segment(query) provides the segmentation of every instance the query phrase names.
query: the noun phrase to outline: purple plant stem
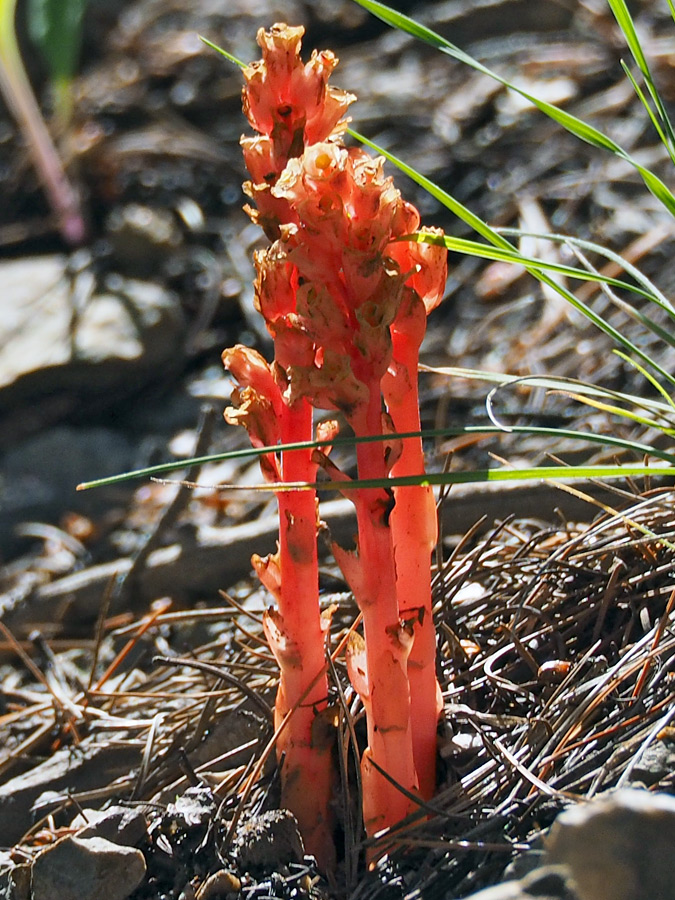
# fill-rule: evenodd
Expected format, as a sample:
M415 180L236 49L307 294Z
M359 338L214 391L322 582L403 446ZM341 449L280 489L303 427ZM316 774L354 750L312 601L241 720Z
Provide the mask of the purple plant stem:
M73 246L82 243L86 235L86 228L78 195L68 179L46 126L28 79L18 49L13 31L13 2L9 0L8 9L4 9L0 28L5 32L0 35L0 88L8 107L15 117L25 138L36 169L45 189L50 204L56 217L59 229L64 239Z

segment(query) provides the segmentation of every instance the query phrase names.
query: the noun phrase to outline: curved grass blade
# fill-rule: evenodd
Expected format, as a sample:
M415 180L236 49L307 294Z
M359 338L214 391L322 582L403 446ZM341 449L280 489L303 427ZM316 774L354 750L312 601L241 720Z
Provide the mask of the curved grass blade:
M621 310L629 317L661 339L665 344L675 347L675 333L662 326L640 310L615 294L608 283L598 279L598 286L614 306ZM571 248L576 255L587 268L590 273L597 273L598 271L578 248ZM671 319L675 318L669 307L665 311ZM648 298L659 306L657 299Z
M675 197L665 184L652 172L640 164L623 148L606 134L584 121L560 108L538 98L493 71L434 31L403 14L393 10L377 0L353 0L358 4L389 25L427 43L449 56L488 76L521 96L576 137L600 149L606 150L625 160L639 173L647 187L673 216L675 216Z
M668 417L672 410L672 406L667 393L659 385L659 390L669 402L665 403L647 398L629 394L585 383L577 379L561 376L519 376L451 366L434 367L421 365L419 370L451 377L462 378L481 381L502 387L513 386L523 386L563 392L573 390L583 397L608 398L616 402L628 403L637 408L641 408L655 416ZM638 368L638 364L615 349L615 352Z
M421 231L400 237L396 241L411 241L443 245L450 251L471 256L510 263L557 273L576 280L598 282L631 292L650 300L652 296L647 290L619 279L603 275L594 269L588 270L550 261L541 260L523 255L517 250L509 250L499 247L492 247L468 239Z
M621 63L624 73L630 82L638 98L642 104L661 142L666 149L670 157L671 161L675 164L675 152L672 141L669 141L658 117L645 94L628 67L622 59Z
M664 398L673 411L675 411L675 401L665 390L655 378L636 362L628 357L620 351L614 350L615 353L626 362L634 367Z
M440 187L394 155L351 128L347 130L353 137L383 156L455 214L496 246L518 253L518 249ZM675 386L675 376L662 367L644 351L633 343L573 294L545 273L542 268L520 263L536 278L557 292L596 326L620 346L637 356L664 379ZM355 0L355 2L365 2L365 0Z
M619 265L628 274L643 286L650 301L657 304L675 320L675 307L670 301L643 272L619 254L609 248L591 241L573 236L554 233L527 232L514 228L501 227L495 230L501 234L507 236L521 237L525 236L539 238L565 244L598 254ZM663 227L659 230L665 240L672 235L672 227Z
M604 402L573 392L560 391L559 393L593 408L611 414L633 421L641 425L654 428L669 436L675 436L675 429L648 417L639 414L623 407Z
M338 437L331 440L300 442L256 448L248 448L156 465L82 483L77 486L77 490L85 490L117 484L130 480L156 477L197 465L203 465L235 459L255 458L271 453L286 452L301 449L355 445L359 443L390 441L395 436L389 433L385 435L354 437ZM550 437L559 440L564 438L592 444L632 451L642 455L649 455L675 466L675 454L638 442L611 436L565 429L537 426L513 426L508 429L509 433L530 434ZM491 425L442 428L395 434L399 440L422 437L427 439L468 435L503 435L507 429ZM463 375L465 370L456 370Z

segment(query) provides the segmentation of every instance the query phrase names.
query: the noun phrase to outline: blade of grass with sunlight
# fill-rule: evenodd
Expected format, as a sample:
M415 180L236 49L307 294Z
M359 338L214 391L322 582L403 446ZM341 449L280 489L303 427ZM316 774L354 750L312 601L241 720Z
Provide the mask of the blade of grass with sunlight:
M661 179L637 161L623 148L610 137L588 123L554 105L540 99L496 73L431 29L401 13L395 11L376 0L353 0L358 4L394 28L407 33L427 43L449 56L488 76L521 96L582 141L604 150L609 151L627 162L639 173L647 187L673 216L675 216L675 196Z

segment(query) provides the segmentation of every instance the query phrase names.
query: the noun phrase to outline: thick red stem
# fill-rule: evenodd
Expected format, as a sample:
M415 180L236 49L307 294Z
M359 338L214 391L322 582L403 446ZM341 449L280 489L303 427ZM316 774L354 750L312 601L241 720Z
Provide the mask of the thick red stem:
M436 638L432 612L431 585L431 556L437 540L437 518L433 492L430 486L407 486L394 489L395 505L390 518L396 565L398 606L401 619L414 619L414 640L408 661L408 671L411 699L411 717L414 757L422 796L429 800L435 791L437 730L441 699L435 668L436 658ZM404 332L392 327L393 357L400 367L397 378L405 380L405 385L395 384L390 374L382 382L388 410L398 432L420 431L419 402L417 376L419 343ZM391 476L419 475L425 471L422 438L408 438L403 441L401 454L391 470Z
M317 526L316 496L314 491L281 492L278 496L280 527L279 560L281 575L278 624L282 630L286 652L279 654L281 674L276 709L277 724L290 709L299 703L282 734L278 747L279 754L284 753L282 776L282 803L296 815L308 851L316 856L324 871L334 864L334 850L329 810L333 774L330 731L321 715L328 705L324 631L321 624L318 590ZM302 399L284 409L281 424L281 439L283 443L312 439L312 407ZM317 466L310 461L311 450L297 450L283 454L281 468L284 481L314 481Z
M356 598L363 613L370 715L367 724L369 745L362 760L362 773L364 800L364 819L369 835L395 824L412 812L416 805L382 776L371 764L371 760L408 791L416 793L418 786L412 751L410 703L406 665L409 637L400 626L392 538L389 523L392 501L390 494L382 489L363 489L356 504L362 579L362 588ZM358 444L357 453L359 478L386 478L387 472L382 447L379 443ZM382 434L381 394L379 382L370 385L370 401L366 412L363 434Z

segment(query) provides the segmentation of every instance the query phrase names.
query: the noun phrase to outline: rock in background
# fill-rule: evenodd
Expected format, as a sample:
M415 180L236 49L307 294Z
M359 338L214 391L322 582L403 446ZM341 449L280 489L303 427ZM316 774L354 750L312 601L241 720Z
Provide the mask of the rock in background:
M15 542L13 532L18 523L32 519L49 520L70 509L91 514L104 509L114 499L115 491L75 495L75 486L80 481L122 471L131 466L134 454L130 439L115 428L93 424L71 425L59 424L45 430L44 425L88 413L98 423L105 412L181 368L183 357L184 320L178 299L160 285L109 275L99 287L88 267L73 273L65 256L49 255L0 263L0 283L3 287L3 314L0 320L0 450L6 450L0 461L0 556L10 553Z
M536 869L520 880L509 881L474 894L469 900L673 900L675 893L675 798L665 794L652 794L642 789L624 789L610 792L588 803L581 802L560 814L553 825L547 843L547 857L550 864Z

